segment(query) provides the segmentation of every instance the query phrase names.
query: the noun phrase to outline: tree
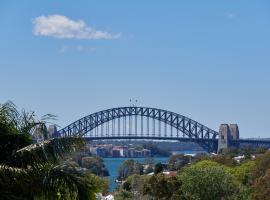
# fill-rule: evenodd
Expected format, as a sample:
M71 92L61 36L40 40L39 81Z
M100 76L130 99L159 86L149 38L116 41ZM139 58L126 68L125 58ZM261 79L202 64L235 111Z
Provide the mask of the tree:
M123 190L117 190L119 191L115 192L114 197L115 200L132 200L132 193L126 190L122 189Z
M181 199L181 190L180 192L181 183L180 181L175 178L177 177L166 177L162 174L158 174L153 176L152 176L148 179L145 182L142 188L143 188L143 195L147 195L149 198L147 199L162 200L169 200L173 199L177 200Z
M147 157L145 161L143 162L145 163L144 172L146 174L152 173L154 170L155 165L155 161L154 158L150 157Z
M3 198L8 197L8 199L15 199L19 197L22 199L30 199L42 197L46 199L52 198L57 199L64 199L68 198L77 199L94 199L96 192L100 191L105 184L102 185L103 181L99 178L89 173L84 173L84 171L79 171L75 168L68 168L68 166L64 164L57 164L57 161L64 152L71 152L75 147L81 143L81 140L77 138L65 138L61 139L54 139L38 145L35 144L24 148L14 154L5 165L0 165L0 193Z
M148 199L143 195L144 183L148 181L150 177L149 176L134 174L136 175L129 176L125 182L124 183L122 187L122 189L131 193L132 195L132 199L138 199L142 200L143 199Z
M266 173L269 168L270 170L270 151L267 152L261 156L259 156L259 157L255 159L256 166L253 170L252 172L252 176L253 180L258 179L256 178L263 177Z
M183 196L187 199L213 200L222 200L229 199L236 196L240 189L233 176L227 172L223 167L216 163L211 161L201 161L185 169L179 176L179 180L182 184L181 189Z
M261 147L253 148L255 147L248 146L244 146L239 148L233 147L226 149L222 149L220 153L221 154L227 157L233 158L233 157L245 155L245 159L250 159L252 154L262 154L266 152L267 150L267 148Z
M109 174L103 162L103 160L99 157L91 157L87 156L89 157L82 157L81 160L81 167L86 168L91 172L99 176L109 176Z
M210 161L211 160L220 164L223 165L230 167L233 167L237 165L237 161L234 159L230 157L223 155L218 155L210 157Z
M252 199L255 200L269 200L270 194L270 169L268 169L265 175L261 177L256 180L255 181L252 187Z
M22 133L21 130L25 130L26 128L22 125L24 124L28 124L31 122L27 123L24 121L27 121L27 116L25 112L20 116L19 112L17 111L16 106L11 102L9 101L3 104L0 104L0 163L2 163L6 162L9 157L10 156L19 149L31 144L31 138L29 134Z
M238 181L244 185L248 186L251 180L251 175L252 171L255 167L256 165L255 161L249 160L251 161L247 161L238 166L230 168L229 169L228 171L233 175L235 176Z
M156 174L164 172L163 171L163 165L161 163L157 163L155 166L154 173Z
M194 162L198 162L200 161L207 160L215 162L220 164L223 165L230 167L233 167L237 165L238 164L236 160L227 155L219 154L218 155L212 156L205 156L207 155L197 156L195 157Z
M80 138L67 138L49 139L37 144L29 144L31 141L30 137L33 130L37 127L45 126L44 120L36 120L33 112L29 112L22 111L20 114L13 103L9 102L0 106L0 135L2 140L0 140L0 149L3 151L0 163L0 199L8 199L12 200L23 199L95 199L95 193L101 190L102 186L106 186L100 178L73 167L68 166L64 163L60 162L66 153L71 153L83 146L85 142ZM40 130L46 131L45 128Z
M176 155L172 155L169 159L169 169L172 171L180 170L183 167L189 163L190 163L191 159L191 156L186 156L182 154L178 154Z
M255 159L255 162L256 164L252 171L251 179L252 191L252 199L256 200L261 199L259 200L269 199L270 192L269 187L270 189L270 152L266 152L265 154Z
M74 168L68 168L68 166L64 164L57 164L58 160L64 152L71 152L82 144L80 138L65 138L61 139L53 139L40 144L34 144L26 147L18 151L10 158L6 164L0 166L0 193L2 198L13 199L21 198L19 199L30 199L42 197L45 199L53 198L58 199L64 199L68 197L74 199L94 199L95 195L102 187L99 183L104 182L98 178L88 173L85 173Z
M129 176L135 174L143 174L143 167L141 163L140 165L140 163L133 160L134 159L131 159L124 161L122 165L119 167L118 172L118 180L124 180Z

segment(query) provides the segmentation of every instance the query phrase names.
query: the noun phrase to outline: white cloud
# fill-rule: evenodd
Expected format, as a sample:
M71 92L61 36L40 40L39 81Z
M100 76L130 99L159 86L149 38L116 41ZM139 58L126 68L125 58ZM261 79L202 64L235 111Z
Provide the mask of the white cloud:
M32 21L33 25L34 25L33 30L34 35L48 36L56 38L77 39L90 39L94 40L101 39L115 39L120 37L121 33L112 34L105 31L103 31L97 30L89 26L82 20L77 20L77 21L69 19L68 17L60 15L51 15L47 16L40 16L36 18Z

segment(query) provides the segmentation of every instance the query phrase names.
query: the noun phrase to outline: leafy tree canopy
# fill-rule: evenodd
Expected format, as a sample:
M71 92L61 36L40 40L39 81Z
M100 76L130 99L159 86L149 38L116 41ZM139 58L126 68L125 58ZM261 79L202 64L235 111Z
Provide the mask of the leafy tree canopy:
M178 178L182 184L181 189L184 197L188 199L212 200L221 200L230 199L235 196L236 196L240 189L233 176L225 170L222 166L215 162L209 161L201 161L187 168L181 173L179 174Z
M128 177L134 174L143 174L143 168L142 164L139 163L139 162L132 160L134 159L131 159L124 161L122 165L119 167L118 172L118 180L124 180Z
M268 169L265 175L255 180L255 181L252 187L252 199L255 200L269 200L270 194L270 169Z
M169 169L172 171L179 170L186 165L191 162L192 158L191 156L187 156L182 154L178 154L176 155L172 155L169 159Z

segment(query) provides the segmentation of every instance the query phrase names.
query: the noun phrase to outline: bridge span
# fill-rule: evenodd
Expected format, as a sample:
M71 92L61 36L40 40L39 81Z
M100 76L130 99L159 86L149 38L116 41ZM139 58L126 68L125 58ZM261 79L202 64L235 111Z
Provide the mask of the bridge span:
M241 143L248 142L248 141L239 139L239 130L237 125L231 125L221 124L219 132L218 132L200 123L185 116L169 111L155 108L131 106L129 107L121 107L109 109L97 112L84 117L72 123L54 134L54 137L71 137L69 136L83 137L88 140L127 139L125 140L133 139L156 140L175 140L183 142L196 142L208 152L216 152L220 149L232 146L240 147ZM260 145L261 140L259 141L252 140L247 144L256 145ZM270 147L270 141L263 141L263 144Z

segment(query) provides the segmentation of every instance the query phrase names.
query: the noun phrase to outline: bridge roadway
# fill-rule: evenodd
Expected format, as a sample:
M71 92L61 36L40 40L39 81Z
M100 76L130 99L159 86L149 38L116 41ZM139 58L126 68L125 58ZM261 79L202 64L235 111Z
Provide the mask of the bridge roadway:
M207 141L216 142L217 144L218 140L219 139L214 139L194 138L190 138L172 137L166 137L148 136L112 136L108 137L104 136L105 137L85 137L83 138L87 141L100 140L130 140L134 139L143 140L171 140L183 142L198 142L198 143Z
M268 139L240 139L236 140L230 140L230 146L236 147L245 146L259 147L263 147L270 148L270 140Z

